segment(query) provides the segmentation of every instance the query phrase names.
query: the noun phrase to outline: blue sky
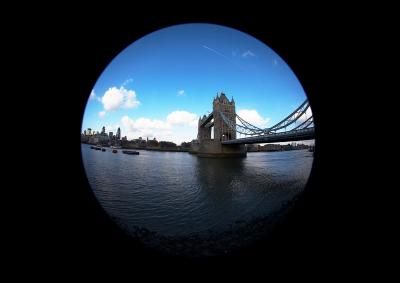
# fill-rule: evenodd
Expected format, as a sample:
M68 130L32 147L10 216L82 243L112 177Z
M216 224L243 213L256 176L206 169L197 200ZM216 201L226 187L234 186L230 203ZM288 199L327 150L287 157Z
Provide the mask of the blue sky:
M127 135L129 140L140 136L176 142L189 141L196 138L198 117L212 110L212 101L218 92L223 91L229 98L234 97L236 104L236 112L246 120L261 127L271 126L284 118L305 100L306 96L300 83L287 64L271 49L260 41L240 31L222 26L207 24L186 24L165 28L152 33L134 42L121 52L105 69L94 86L92 93L88 95L88 99L81 130L90 128L100 132L102 126L106 126L106 132L114 131L120 126L122 136Z

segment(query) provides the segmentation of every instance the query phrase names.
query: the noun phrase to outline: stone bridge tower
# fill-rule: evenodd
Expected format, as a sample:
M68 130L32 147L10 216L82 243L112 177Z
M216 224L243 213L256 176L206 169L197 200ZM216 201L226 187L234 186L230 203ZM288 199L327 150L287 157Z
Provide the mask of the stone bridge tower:
M197 142L193 147L192 153L198 154L201 157L245 157L247 153L246 148L244 144L234 144L230 145L222 144L221 142L228 140L236 139L236 134L235 127L230 128L225 123L219 113L222 112L226 118L230 121L234 127L236 123L235 103L233 99L229 101L225 94L221 93L220 95L217 95L213 101L213 112L207 116L205 115L199 119ZM211 138L211 128L214 127L214 139Z
M207 118L207 117L205 114L204 116L199 118L198 125L198 134L197 138L199 142L201 142L205 140L210 140L211 138L211 127L207 127L201 126L203 123Z
M233 99L229 101L225 94L221 92L220 97L217 93L217 97L214 99L213 104L214 131L214 140L219 142L227 140L236 139L236 132L227 126L222 119L219 112L222 112L227 119L231 121L236 126L236 120L235 103Z

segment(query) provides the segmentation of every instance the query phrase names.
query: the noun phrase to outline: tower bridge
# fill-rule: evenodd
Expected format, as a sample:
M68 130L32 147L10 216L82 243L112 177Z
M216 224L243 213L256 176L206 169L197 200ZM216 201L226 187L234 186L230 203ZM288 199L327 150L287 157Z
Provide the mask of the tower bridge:
M307 111L310 106L307 99L297 108L283 120L271 127L263 129L253 125L236 114L234 99L229 100L224 93L220 92L213 100L213 111L208 115L199 118L198 129L197 143L192 151L202 157L243 157L247 155L246 144L261 143L283 142L315 139L313 115L307 117ZM211 132L214 127L214 136L212 139Z

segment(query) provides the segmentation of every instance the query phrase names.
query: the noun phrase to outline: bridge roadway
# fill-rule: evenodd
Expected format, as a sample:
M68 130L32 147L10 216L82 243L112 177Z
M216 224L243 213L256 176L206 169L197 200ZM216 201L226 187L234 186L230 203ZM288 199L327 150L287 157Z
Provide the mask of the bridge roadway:
M238 139L223 141L221 143L226 145L231 144L244 144L263 143L284 142L304 140L308 140L315 139L315 133L314 128L309 128L278 133L271 134Z

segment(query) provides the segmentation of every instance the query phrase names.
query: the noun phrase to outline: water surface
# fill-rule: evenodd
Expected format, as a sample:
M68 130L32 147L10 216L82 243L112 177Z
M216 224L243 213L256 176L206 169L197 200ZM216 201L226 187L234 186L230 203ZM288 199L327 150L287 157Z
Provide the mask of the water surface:
M202 158L183 152L163 152L139 150L141 155L125 155L120 151L114 155L109 148L104 152L91 149L89 145L82 144L82 152L83 160L89 182L99 202L111 217L118 220L129 233L140 227L164 236L184 236L209 232L224 232L241 223L250 221L255 218L268 216L279 210L285 202L290 201L304 189L310 173L313 159L311 151L303 150L276 152L249 152L246 158L238 158L218 159Z

